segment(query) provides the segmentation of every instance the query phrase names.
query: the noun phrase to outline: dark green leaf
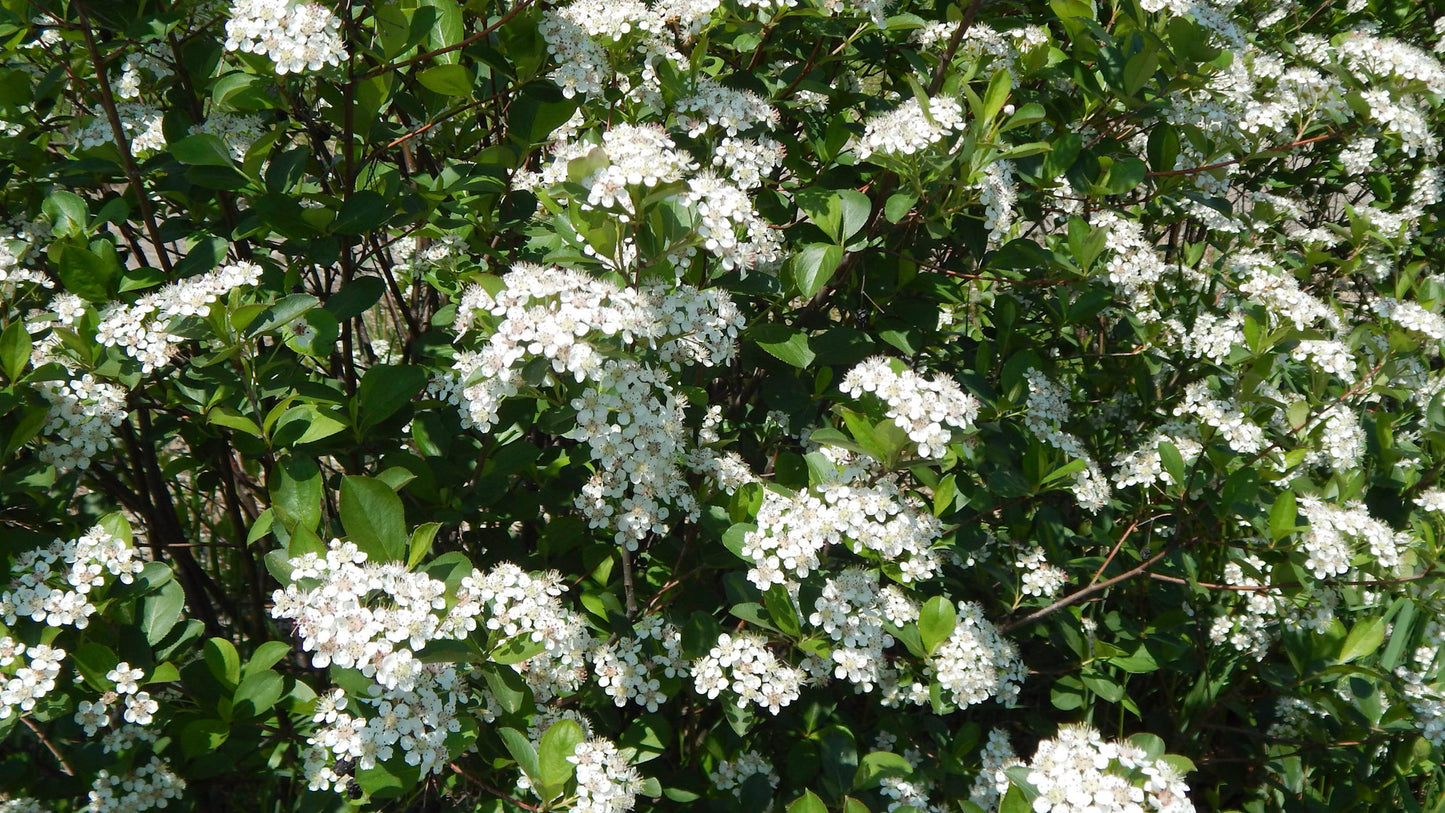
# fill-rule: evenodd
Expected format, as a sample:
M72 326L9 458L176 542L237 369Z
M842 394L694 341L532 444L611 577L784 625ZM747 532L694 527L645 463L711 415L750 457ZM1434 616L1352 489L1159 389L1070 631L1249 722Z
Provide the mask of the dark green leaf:
M586 735L579 724L572 720L564 719L552 724L543 735L540 741L537 754L538 758L539 778L544 786L560 792L561 787L572 778L576 766L567 759L573 756L577 745L584 741ZM552 797L544 795L544 799Z
M9 324L0 335L0 366L9 380L18 381L24 372L31 356L31 344L29 335L22 321L17 319Z
M918 625L924 648L930 656L937 650L938 646L951 636L957 623L956 611L951 601L944 596L933 596L921 608Z
M405 561L408 539L402 502L389 485L372 478L350 476L343 479L340 490L339 512L342 525L349 539L374 562Z
M357 395L360 407L358 429L363 431L382 422L415 398L426 386L429 377L423 368L411 365L374 366L363 375Z

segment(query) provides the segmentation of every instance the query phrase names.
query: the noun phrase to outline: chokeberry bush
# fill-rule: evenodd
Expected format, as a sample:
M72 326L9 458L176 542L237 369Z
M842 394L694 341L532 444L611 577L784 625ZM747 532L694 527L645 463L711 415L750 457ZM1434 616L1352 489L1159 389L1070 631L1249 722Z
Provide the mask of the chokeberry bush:
M334 0L0 0L0 811L667 811L1111 813L1130 811L1440 811L1445 804L1441 532L1445 530L1444 209L1445 6L1426 0Z

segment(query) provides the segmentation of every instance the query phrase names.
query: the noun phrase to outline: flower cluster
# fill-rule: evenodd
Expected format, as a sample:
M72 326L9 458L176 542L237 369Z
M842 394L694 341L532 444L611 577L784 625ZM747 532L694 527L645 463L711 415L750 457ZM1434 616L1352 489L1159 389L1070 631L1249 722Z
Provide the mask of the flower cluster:
M1022 572L1021 581L1022 591L1025 595L1048 598L1055 596L1067 581L1067 573L1061 568L1050 564L1042 547L1036 545L1022 553L1015 561L1015 567Z
M574 438L586 441L597 471L577 499L593 526L613 529L618 543L635 550L643 538L667 530L674 506L687 516L696 511L695 500L681 475L680 462L688 447L682 411L666 370L688 365L714 366L729 363L742 318L725 292L682 287L630 289L574 271L519 264L504 279L507 287L494 295L479 286L467 289L458 308L457 327L464 333L478 326L482 313L499 320L482 351L460 353L455 366L461 381L446 397L463 408L463 421L483 432L492 429L501 402L525 386L526 362L538 357L549 361L548 372L587 385L571 404L578 414ZM653 352L662 366L653 367L630 358L607 358L616 346Z
M243 162L252 145L263 135L265 128L263 119L257 115L241 115L218 113L210 116L202 122L189 128L192 134L207 134L215 136L224 142L234 160L238 162Z
M125 390L113 384L97 379L88 373L67 379L41 382L37 390L50 403L42 433L46 441L39 451L40 460L61 470L86 469L97 455L107 451L113 442L114 430L124 422L128 414Z
M22 553L11 562L12 579L7 589L0 593L0 615L7 626L15 625L18 616L53 627L68 626L84 629L97 608L88 600L92 590L105 584L109 575L129 585L144 565L127 541L113 535L99 525L75 539L67 541L57 539L47 546Z
M1184 399L1174 410L1174 416L1193 415L1204 424L1214 428L1228 445L1240 454L1255 454L1264 447L1264 431L1242 412L1233 399L1219 399L1212 397L1207 381L1191 382L1185 389Z
M1402 551L1410 547L1411 537L1407 531L1395 531L1386 523L1370 515L1364 505L1356 503L1341 506L1325 502L1317 497L1301 497L1298 502L1299 510L1310 523L1300 542L1307 555L1305 565L1318 578L1323 580L1349 572L1354 554L1352 542L1359 540L1365 543L1375 564L1389 573L1402 563Z
M141 813L148 810L168 807L171 800L179 800L187 783L158 756L152 755L149 760L123 775L115 775L104 769L100 770L89 794L89 803L85 810L89 813Z
M765 640L755 635L722 633L708 654L694 663L692 671L696 691L712 700L725 690L736 696L736 703L740 708L752 704L766 708L775 715L798 698L806 674L797 668L782 662L770 651Z
M747 533L740 553L754 564L747 577L761 589L801 580L820 566L822 554L828 546L843 543L858 554L868 551L885 561L898 563L904 581L928 579L938 570L939 558L930 546L942 533L941 523L912 498L905 498L893 481L885 480L871 486L832 484L787 496L768 490L756 518L756 528Z
M1177 485L1172 474L1165 469L1159 447L1164 443L1174 445L1186 467L1192 465L1203 447L1196 439L1188 434L1194 427L1169 427L1170 431L1157 432L1135 450L1121 453L1113 462L1114 471L1112 479L1116 487L1125 488L1134 485L1148 487L1160 482L1169 485Z
M1012 703L1017 699L1020 686L1026 674L1026 670L1015 646L985 616L982 606L974 602L958 603L956 625L952 633L938 648L928 663L928 669L943 689L951 694L953 702L963 708L995 698L1004 703Z
M103 345L117 347L139 362L144 373L151 373L168 362L182 339L169 331L172 320L187 317L203 318L209 315L211 306L222 296L239 287L255 286L260 280L262 269L254 263L239 262L168 285L158 292L142 296L134 304L112 303L102 310L96 337Z
M335 66L348 56L341 35L341 21L326 7L313 2L293 3L288 0L238 0L230 8L226 25L225 50L256 54L272 59L277 75L321 70L325 65Z
M687 677L690 663L681 656L681 633L660 616L649 616L635 623L633 636L620 636L617 641L598 643L589 654L596 682L613 700L619 708L631 701L654 713L669 697L661 691L661 682L656 673L666 678Z
M854 149L859 158L866 160L878 153L889 155L911 155L926 149L962 128L965 118L962 106L952 97L937 96L928 99L926 111L917 98L909 98L893 111L866 120L864 133L855 142Z
M714 788L723 791L731 791L734 797L741 799L744 785L754 776L762 777L770 787L776 789L781 781L771 764L760 752L749 750L738 755L735 759L720 761L709 776Z
M981 403L973 396L963 392L953 380L945 377L925 378L910 370L895 371L886 358L873 357L852 368L845 376L839 389L846 394L858 399L866 392L875 395L887 404L887 414L918 446L920 456L935 459L944 458L951 433L944 428L945 423L963 431L971 428L978 415Z
M165 149L167 144L163 128L164 110L150 103L131 101L116 103L116 113L121 125L122 133L133 156L143 157ZM115 131L107 115L98 111L96 116L75 134L76 143L82 148L95 147L115 142Z
M1166 761L1149 757L1143 749L1129 743L1105 741L1097 730L1086 724L1061 726L1055 739L1043 741L1027 764L1029 782L1039 794L1032 803L1035 813L1097 813L1184 813L1195 810L1187 795L1188 789L1176 769Z
M1067 390L1037 370L1030 370L1027 375L1028 395L1026 399L1024 421L1026 428L1043 442L1060 450L1070 457L1084 461L1085 468L1073 475L1073 490L1080 505L1095 514L1106 505L1112 494L1104 473L1084 446L1080 438L1061 427L1070 420L1072 412L1067 400Z
M330 665L357 669L386 689L413 689L425 668L415 654L433 640L460 640L476 627L483 606L479 588L482 574L476 570L451 597L445 583L426 574L408 571L401 563L374 563L353 543L333 538L324 555L309 553L289 559L293 582L273 593L272 617L293 620L304 650L311 653L312 666L323 669Z
M878 571L855 567L827 580L808 620L811 625L821 628L837 644L830 653L836 678L847 680L864 692L870 692L884 677L884 672L890 668L884 659L884 650L894 644L894 638L885 631L885 622L899 627L917 619L917 607L894 585L880 589Z
M0 671L0 721L17 714L23 715L33 710L37 701L47 695L54 689L66 653L63 649L42 645L28 646L5 635L0 640L0 670L7 670L23 657L28 660L22 665L14 668L7 680L4 671Z
M544 647L542 652L514 666L528 682L539 701L546 702L561 694L575 689L581 677L585 676L586 654L593 648L593 640L583 620L574 612L564 607L559 598L565 590L560 574L552 571L542 574L529 573L510 563L501 563L487 573L477 586L486 610L486 627L508 637L523 636ZM670 639L666 629L658 631L660 642Z
M996 728L991 730L980 754L981 767L969 792L969 801L988 811L995 810L1002 797L1008 790L1010 782L1005 770L1009 767L1023 764L1013 749L1006 730Z
M574 809L582 813L620 813L631 809L635 798L642 790L642 778L637 769L629 764L627 756L611 741L599 736L579 743L567 760L574 765L577 785L577 799Z
M778 112L762 98L750 92L729 88L710 78L699 78L694 93L677 101L676 108L679 126L695 138L714 128L724 131L729 136L737 136L739 131L759 127L771 130L777 126L780 120Z
M1438 680L1438 657L1441 647L1445 642L1445 626L1438 620L1432 620L1427 625L1422 637L1422 643L1411 655L1409 663L1396 669L1396 676L1402 681L1402 691L1411 710L1416 716L1415 722L1425 739L1437 747L1445 746L1445 693Z
M1325 632L1335 620L1335 609L1340 600L1338 590L1321 586L1293 601L1272 584L1274 569L1256 555L1248 554L1224 567L1224 583L1236 589L1238 596L1231 599L1216 617L1210 629L1211 639L1217 643L1226 643L1241 652L1250 654L1261 660L1267 655L1281 623L1288 628Z

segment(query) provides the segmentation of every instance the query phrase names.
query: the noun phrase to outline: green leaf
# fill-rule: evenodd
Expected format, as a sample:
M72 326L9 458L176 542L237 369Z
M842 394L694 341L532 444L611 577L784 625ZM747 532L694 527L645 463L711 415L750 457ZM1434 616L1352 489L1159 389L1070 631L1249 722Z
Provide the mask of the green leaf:
M1012 89L1012 78L1010 72L1005 70L999 70L993 75L983 98L983 110L981 118L986 122L992 122L1005 105Z
M103 255L86 247L70 242L56 241L48 251L57 268L61 282L65 289L92 303L103 304L110 300L112 284L121 270L112 245L103 241L96 242L109 247L108 251Z
M429 553L433 542L442 524L438 522L429 522L418 526L411 535L408 547L407 567L409 570L415 568Z
M1376 617L1358 622L1350 631L1343 642L1337 662L1343 664L1371 654L1384 642L1386 623L1384 617Z
M1044 108L1036 103L1029 103L1017 109L1001 128L1002 132L1042 121L1046 116Z
M1107 702L1118 703L1124 696L1124 688L1119 683L1108 677L1098 673L1084 673L1079 676L1085 686Z
M114 688L112 682L104 676L119 664L119 657L107 647L99 643L90 641L73 650L70 654L70 659L76 665L77 670L91 688L98 692L110 691Z
M52 224L52 233L59 237L83 234L88 223L89 213L87 202L77 194L61 189L57 189L49 194L42 204L42 211L50 217Z
M322 515L323 479L313 458L297 456L280 463L272 470L268 485L272 509L287 533L294 533L298 526L313 530L319 527Z
M217 136L207 133L200 133L187 136L169 145L168 150L180 163L190 166L211 166L232 167L234 163L231 152L225 143Z
M155 645L165 637L180 619L180 614L185 601L185 594L180 584L172 580L165 583L158 592L145 596L142 600L140 613L141 629L150 644Z
M259 716L269 711L282 696L284 687L284 678L273 670L267 669L247 675L236 688L233 698L233 708L237 717L246 717Z
M551 794L544 794L544 799L555 797L573 776L576 767L567 759L574 755L577 745L585 740L585 734L580 725L572 720L564 719L552 724L543 735L540 741L537 754L538 759L539 777L545 787L553 791Z
M209 671L228 689L233 689L241 680L241 667L239 654L233 644L228 640L217 637L208 640L203 647L203 657Z
M428 6L436 10L434 21L426 36L425 45L428 51L433 51L454 45L462 40L464 32L462 10L457 0L420 0L418 6ZM435 56L436 63L452 64L460 61L459 49Z
M957 623L956 611L951 601L943 596L933 596L922 607L918 624L924 647L929 655L934 654L939 646L951 636Z
M1104 194L1111 195L1119 195L1127 193L1140 185L1144 180L1148 171L1147 166L1142 160L1131 157L1117 159L1110 169L1106 179L1101 188Z
M1067 133L1051 142L1053 148L1043 157L1039 176L1047 182L1065 173L1074 163L1082 150L1083 144L1082 137L1076 133Z
M257 438L264 438L264 431L252 419L239 414L233 409L223 406L219 406L209 411L206 415L206 420L211 424L237 430Z
M918 202L918 198L915 194L907 192L898 192L889 196L885 203L884 212L886 220L890 223L896 224L904 219Z
M364 477L350 476L343 479L340 490L339 512L342 525L349 539L375 563L402 561L406 558L408 541L403 504L392 488L380 480Z
M578 100L565 98L558 87L550 81L529 83L515 97L509 108L507 131L516 141L529 147L549 140L556 129L572 117L578 108ZM607 163L605 155L600 149L592 151L587 157L576 159L569 167L569 175L571 170L583 171L583 176Z
M545 643L541 641L533 641L530 634L522 634L510 638L492 651L489 658L495 663L507 665L519 663L537 655L545 649Z
M1075 459L1055 469L1042 478L1039 485L1041 487L1084 470L1087 466L1087 462L1083 459Z
M794 256L791 264L794 280L801 296L811 298L832 279L844 255L844 249L838 245L817 243L805 246L802 251Z
M370 190L362 190L351 195L342 205L332 226L332 232L344 234L364 234L376 230L390 219L395 210L392 204L381 194Z
M808 345L808 337L803 331L781 325L770 324L758 326L751 331L753 340L766 352L795 367L805 368L813 362L815 355Z
M898 754L886 751L874 751L862 757L852 784L853 790L877 787L883 778L907 776L913 772L913 765L906 759Z
M1293 491L1284 491L1275 500L1270 511L1270 530L1273 541L1278 541L1295 532L1298 512L1297 507L1297 498Z
M790 804L786 813L828 813L826 806L819 796L810 790L805 790L804 794Z
M180 740L182 752L189 757L196 757L213 752L225 742L230 732L230 726L222 720L212 719L203 719L190 721L181 731Z
M956 479L955 475L951 473L943 478L934 490L933 505L933 513L935 517L940 517L949 511L957 494Z
M385 292L386 284L380 277L370 276L363 276L354 279L326 300L324 307L340 322L360 315L369 309L379 301Z
M319 300L310 294L291 294L274 303L253 320L246 331L247 337L270 332L299 318L319 305Z
M1176 486L1183 487L1186 479L1184 462L1180 451L1172 442L1162 441L1157 446L1157 450L1160 456L1162 465Z
M321 440L341 432L347 428L347 424L338 418L341 412L322 408L310 403L302 403L287 409L278 420L273 435L273 442L280 448L297 446Z
M10 381L19 381L29 361L31 353L31 344L29 335L22 321L18 319L10 323L0 334L0 366Z
M503 727L497 730L504 746L525 774L535 783L540 781L539 777L540 773L537 753L531 742L523 732L511 727Z
M1414 601L1407 597L1398 598L1392 608L1393 623L1390 627L1389 641L1379 663L1381 669L1392 672L1399 664L1410 637L1411 629L1416 612Z
M450 97L470 96L474 80L471 72L460 64L445 64L429 68L421 72L417 77L422 86L436 93Z
M492 696L498 703L503 711L508 714L517 714L527 707L528 700L531 696L531 691L524 678L514 669L509 666L483 665L481 668L483 677Z
M842 246L865 226L871 213L871 203L866 195L851 189L836 190L810 189L799 193L796 197L799 206L817 226L837 244Z
M428 376L423 368L413 365L398 365L394 366L376 366L366 371L361 380L357 394L360 416L358 428L362 432L384 421L412 400L426 387Z
M260 645L246 663L241 673L243 677L248 678L264 670L268 670L291 652L291 646L283 641L268 641Z
M1135 96L1153 77L1159 65L1159 56L1157 48L1152 42L1146 42L1144 49L1130 57L1126 64L1123 77L1125 93L1129 96Z
M781 632L788 636L797 637L801 636L801 629L792 600L782 585L774 585L763 593L763 604L770 618Z
M1026 798L1024 793L1018 786L1011 786L1000 802L999 813L1033 813L1033 808L1031 804Z

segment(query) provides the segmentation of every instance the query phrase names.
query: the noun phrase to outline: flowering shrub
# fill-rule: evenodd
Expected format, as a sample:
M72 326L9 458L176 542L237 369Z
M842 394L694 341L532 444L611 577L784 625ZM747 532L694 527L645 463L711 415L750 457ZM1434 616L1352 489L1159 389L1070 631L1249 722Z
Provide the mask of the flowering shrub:
M686 0L116 3L0 2L0 561L0 811L278 810L939 811L1435 810L1445 799L1445 689L1438 534L1445 530L1445 297L1441 154L1445 19L1415 0Z

